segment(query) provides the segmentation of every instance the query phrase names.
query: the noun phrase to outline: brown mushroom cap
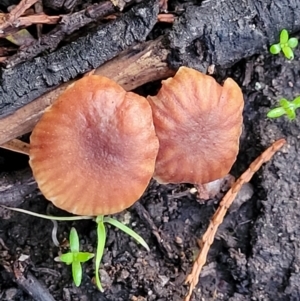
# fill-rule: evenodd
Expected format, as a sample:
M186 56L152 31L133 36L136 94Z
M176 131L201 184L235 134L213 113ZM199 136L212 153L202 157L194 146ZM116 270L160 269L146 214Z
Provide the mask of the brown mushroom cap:
M153 113L153 118L156 131L160 143L159 152L157 157L154 177L161 183L193 183L200 184L207 183L222 177L228 173L236 159L239 147L239 139L242 128L243 95L239 87L232 79L228 78L222 87L211 77L189 68L181 67L174 77L162 82L162 87L157 95L153 97L148 97Z
M68 88L44 114L31 135L30 152L30 164L35 178L41 191L48 200L58 207L74 214L96 216L117 213L130 206L141 197L153 174L158 148L158 141L154 129L151 108L146 99L131 92L127 92L120 86L111 80L101 76L88 76L79 80Z

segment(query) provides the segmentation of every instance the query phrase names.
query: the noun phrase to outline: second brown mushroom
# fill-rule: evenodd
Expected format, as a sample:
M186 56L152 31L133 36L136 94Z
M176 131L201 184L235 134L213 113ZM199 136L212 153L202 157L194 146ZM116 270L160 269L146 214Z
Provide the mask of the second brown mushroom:
M223 86L219 85L212 77L186 67L181 67L174 77L162 82L162 86L157 95L147 97L152 108L154 125L160 145L155 168L154 178L161 183L185 183L204 184L223 177L228 173L236 159L239 148L239 139L242 129L242 112L244 103L242 93L238 85L230 77L225 81Z

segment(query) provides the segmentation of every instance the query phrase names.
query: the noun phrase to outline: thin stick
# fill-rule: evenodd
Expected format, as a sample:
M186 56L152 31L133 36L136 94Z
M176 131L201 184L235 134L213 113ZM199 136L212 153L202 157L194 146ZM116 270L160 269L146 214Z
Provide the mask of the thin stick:
M262 166L262 164L270 160L275 153L286 143L286 139L280 139L275 142L257 158L241 176L232 186L230 190L226 193L219 205L219 207L213 216L211 220L207 230L203 236L201 240L197 241L201 250L196 260L193 265L191 273L187 276L186 280L186 284L189 284L189 289L188 293L183 301L189 301L191 297L192 293L194 289L198 283L200 274L203 267L206 261L208 252L213 242L218 228L222 223L225 215L228 209L231 205L242 186L244 184L250 181L255 172Z
M31 273L29 272L25 273L26 269L25 268L19 261L15 261L13 265L14 277L15 280L20 287L25 291L36 301L55 301L54 297L50 294L49 290Z
M38 15L33 15L21 17L19 17L16 24L18 28L21 27L27 27L33 24L56 24L60 21L61 17L62 16L49 16L43 13L42 13Z
M36 14L40 14L44 12L43 7L43 2L42 0L38 0L34 5L34 9ZM36 29L37 27L37 35L38 39L40 39L42 35L42 33L43 25L41 24L37 24Z
M6 35L5 30L13 24L24 12L38 1L39 0L22 0L17 6L12 9L10 13L6 15L6 20L1 24L0 25L0 37L5 37Z
M175 19L175 18L174 14L158 14L158 22L170 23L170 24L174 23Z
M27 155L29 155L29 144L20 140L16 139L13 139L7 142L2 145L0 145L1 148L7 149L12 151L21 153Z

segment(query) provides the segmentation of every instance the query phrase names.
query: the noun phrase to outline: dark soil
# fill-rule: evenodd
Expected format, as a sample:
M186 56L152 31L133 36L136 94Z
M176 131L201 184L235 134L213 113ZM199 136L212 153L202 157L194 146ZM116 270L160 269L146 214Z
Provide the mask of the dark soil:
M266 118L267 111L276 105L281 96L291 100L300 94L300 50L297 49L294 61L288 61L282 56L256 56L244 59L229 69L216 69L216 76L220 81L229 76L234 78L242 88L245 96L244 129L241 139L239 156L232 170L234 176L240 175L257 156L275 140L284 137L288 142L279 153L256 174L251 182L241 193L238 204L226 217L217 234L217 238L212 246L198 285L191 300L229 300L233 301L252 300L300 300L300 156L300 115L293 122L284 117L270 120ZM33 300L26 292L18 287L5 267L16 261L25 275L29 272L35 276L39 282L46 286L55 300L152 301L182 301L186 292L184 282L198 251L197 242L204 232L224 192L214 199L204 202L190 193L191 185L160 185L153 181L140 201L148 212L163 239L159 244L145 220L138 215L134 207L117 216L118 220L125 222L145 239L151 248L150 252L146 251L123 233L108 226L108 238L100 272L105 291L100 293L92 282L94 266L92 261L85 263L82 285L78 288L72 283L70 267L54 261L55 256L68 249L55 247L51 239L52 222L21 214L0 209L0 300ZM70 229L73 225L79 233L82 250L93 251L96 245L96 224L92 221L59 222L58 238L61 243L68 238ZM54 207L36 190L25 199L21 207L35 212L67 215ZM0 151L0 167L4 170L22 169L27 163L27 157ZM19 261L21 255L29 255L24 261Z

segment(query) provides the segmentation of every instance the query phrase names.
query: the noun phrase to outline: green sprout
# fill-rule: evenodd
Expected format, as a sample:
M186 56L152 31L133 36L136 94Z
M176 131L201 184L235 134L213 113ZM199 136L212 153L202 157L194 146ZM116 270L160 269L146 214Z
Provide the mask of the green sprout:
M280 42L277 44L275 44L271 45L270 49L270 53L275 55L280 53L282 51L285 57L290 60L294 59L294 54L292 49L294 49L298 44L298 39L296 38L289 38L289 34L287 30L285 29L283 29L280 34Z
M80 252L79 238L77 232L75 228L72 228L70 232L69 240L70 248L70 252L63 254L58 257L55 258L56 261L64 262L68 265L72 265L72 274L73 280L76 286L80 286L82 278L82 268L81 263L83 263L89 260L94 257L94 253L84 252Z
M106 239L106 232L105 225L103 224L107 223L110 224L124 232L128 235L130 236L143 246L147 251L151 251L148 245L145 241L144 239L131 229L115 219L110 217L105 217L101 215L96 218L97 228L97 237L98 241L95 262L95 271L96 286L97 286L99 290L103 292L103 290L99 276L99 269L103 254L104 254L104 250Z
M147 251L151 251L148 245L143 238L134 231L114 218L109 217L100 215L101 216L96 217L95 221L97 224L97 247L95 261L95 277L96 285L99 290L103 292L103 288L100 280L99 273L100 264L103 256L106 240L106 234L105 223L112 225L117 228L124 232L130 236L143 246ZM94 257L93 253L84 252L80 252L79 239L76 230L72 227L70 234L70 252L65 254L60 255L56 260L64 262L67 264L72 264L72 273L74 282L76 286L80 285L82 277L82 272L81 263L85 262ZM14 208L8 207L1 205L1 207L11 210L50 220L67 221L72 221L84 219L95 219L91 216L81 216L61 217L45 215L36 213L26 210L18 208Z
M271 110L267 113L267 117L272 118L276 118L286 114L287 116L290 120L294 120L296 117L296 109L300 108L300 96L299 96L294 99L295 100L290 101L284 98L280 99L279 103L280 105L280 107L275 108Z

